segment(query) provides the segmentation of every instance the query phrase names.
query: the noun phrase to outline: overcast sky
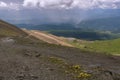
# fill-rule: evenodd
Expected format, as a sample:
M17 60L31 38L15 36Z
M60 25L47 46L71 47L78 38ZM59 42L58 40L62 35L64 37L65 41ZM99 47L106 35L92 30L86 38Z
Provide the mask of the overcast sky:
M76 21L81 21L82 19L87 17L93 13L94 12L88 13L87 10L89 10L100 9L104 11L97 11L93 14L103 14L105 9L120 9L120 0L0 0L0 18L3 19L41 19L41 21L49 20L50 21L58 21L56 22L63 21L67 21L71 20ZM106 15L108 15L107 13Z
M70 9L74 8L87 9L101 8L102 9L113 9L120 8L120 0L0 0L0 8L2 9L6 9L4 8L9 9L13 9L17 10L25 8L47 8L51 9L55 8L62 9Z

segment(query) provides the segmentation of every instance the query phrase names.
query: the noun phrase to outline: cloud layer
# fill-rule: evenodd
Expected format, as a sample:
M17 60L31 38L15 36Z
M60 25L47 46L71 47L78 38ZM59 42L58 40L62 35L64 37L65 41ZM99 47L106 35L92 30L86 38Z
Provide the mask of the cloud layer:
M11 0L13 1L9 0L0 0L0 8L8 8L17 10L25 8L38 8L53 9L57 9L55 8L62 9L71 9L75 8L86 9L92 9L96 8L107 9L116 9L120 8L120 0L22 0L16 1L18 0Z
M112 9L116 8L120 8L119 4L120 6L120 0L33 0L35 1L31 0L24 0L23 5L23 6L28 7L35 7L50 8L63 8L68 9L77 7L78 8L83 9L87 9L100 8L104 9L108 8L112 8Z
M0 0L0 7L7 7L7 4L5 2L1 2Z
M0 1L0 9L10 9L19 10L21 7L21 5L16 3L10 2L11 3L6 3L2 1Z

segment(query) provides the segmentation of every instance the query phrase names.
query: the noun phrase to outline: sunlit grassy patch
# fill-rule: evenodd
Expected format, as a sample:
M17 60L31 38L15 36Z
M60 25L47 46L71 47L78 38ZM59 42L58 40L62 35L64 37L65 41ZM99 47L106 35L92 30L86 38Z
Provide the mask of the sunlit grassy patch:
M48 61L56 65L56 63L59 67L65 74L70 75L71 75L71 77L75 78L73 79L78 79L83 80L84 79L88 79L93 75L86 72L85 71L83 67L79 65L72 65L68 63L67 63L62 59L55 57L47 57L49 58L45 58L49 60Z
M86 78L90 78L91 76L92 75L84 72L82 72L80 73L76 76L76 78L80 79L83 78L81 79Z
M85 71L82 67L83 66L77 65L71 65L73 66L70 65L66 67L66 69L65 73L70 74L75 78L78 79L87 79L91 77L92 75L86 72Z
M87 41L79 42L81 41L73 42L68 42L78 48L82 49L82 50L96 52L108 54L114 54L112 55L120 54L120 47L119 42L120 44L120 39L116 39L112 40L108 40L100 41L95 41L89 42L91 41Z
M56 57L49 57L48 60L53 63L58 64L64 64L64 61L63 60Z

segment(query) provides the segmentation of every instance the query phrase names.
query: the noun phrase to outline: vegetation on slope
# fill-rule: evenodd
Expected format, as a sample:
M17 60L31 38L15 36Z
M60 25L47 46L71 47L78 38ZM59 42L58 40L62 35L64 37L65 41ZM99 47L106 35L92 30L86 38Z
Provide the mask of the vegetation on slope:
M13 25L12 25L1 20L0 21L0 37L11 36L22 36L27 34L21 30Z
M113 39L115 40L110 40L96 41L83 41L75 40L71 42L70 43L76 47L81 49L89 51L98 52L109 54L115 54L113 55L118 54L120 54L120 47L119 42L120 44L120 39Z

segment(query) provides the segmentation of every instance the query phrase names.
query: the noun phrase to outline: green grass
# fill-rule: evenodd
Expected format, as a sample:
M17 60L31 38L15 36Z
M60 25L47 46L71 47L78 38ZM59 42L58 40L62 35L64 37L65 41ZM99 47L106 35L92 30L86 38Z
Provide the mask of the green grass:
M0 36L17 36L18 34L18 33L8 29L0 29Z
M119 55L120 55L120 39L113 39L115 40L111 40L97 41L91 41L93 42L87 41L82 41L80 42L76 41L70 42L71 44L78 48L82 49L83 50L97 52L108 54Z
M85 73L85 69L81 66L79 65L75 65L67 63L66 61L60 58L56 57L42 57L43 59L49 61L47 62L51 62L54 66L55 64L57 68L57 65L62 71L64 73L67 75L69 75L75 79L76 80L76 79L79 80L87 80L91 78L92 76L93 75L86 72Z

